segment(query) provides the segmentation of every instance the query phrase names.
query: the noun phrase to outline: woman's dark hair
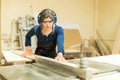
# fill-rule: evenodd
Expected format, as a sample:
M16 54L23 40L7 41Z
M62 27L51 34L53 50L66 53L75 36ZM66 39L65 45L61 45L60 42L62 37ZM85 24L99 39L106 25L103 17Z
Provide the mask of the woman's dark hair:
M41 23L44 19L49 17L50 18L54 21L56 20L54 19L56 16L56 14L53 10L49 9L45 9L41 11L38 16L38 23Z

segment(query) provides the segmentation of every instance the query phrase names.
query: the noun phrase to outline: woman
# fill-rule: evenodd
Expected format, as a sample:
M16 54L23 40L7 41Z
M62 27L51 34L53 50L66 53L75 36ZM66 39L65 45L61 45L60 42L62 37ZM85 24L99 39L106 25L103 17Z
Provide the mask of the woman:
M45 9L41 11L38 16L38 21L39 25L37 25L32 28L31 29L26 35L26 39L25 44L26 48L26 52L21 55L24 56L32 54L31 41L31 37L34 35L36 35L37 39L37 47L35 51L35 54L47 57L54 58L59 61L64 61L62 62L66 61L64 57L63 58L64 52L64 33L63 28L55 24L57 22L57 18L55 12L49 9ZM56 52L56 46L58 46L58 52Z

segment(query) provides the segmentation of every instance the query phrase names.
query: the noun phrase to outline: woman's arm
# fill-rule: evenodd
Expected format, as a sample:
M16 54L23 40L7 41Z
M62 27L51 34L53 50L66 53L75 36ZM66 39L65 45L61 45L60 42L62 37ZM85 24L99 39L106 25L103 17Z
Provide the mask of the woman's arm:
M64 31L62 27L58 27L57 32L57 39L58 49L58 53L56 57L54 58L59 61L66 62L65 58L63 57L64 53Z
M24 53L21 54L21 56L25 57L25 56L33 54L33 52L31 46L31 38L34 34L35 36L35 27L34 27L30 29L27 33L25 37L25 48L26 46Z
M25 37L25 46L28 47L26 46L31 46L31 38L34 34L35 36L35 27L34 27L30 29L27 33Z
M62 27L58 27L57 32L57 40L58 50L58 54L59 52L63 54L64 54L64 31Z

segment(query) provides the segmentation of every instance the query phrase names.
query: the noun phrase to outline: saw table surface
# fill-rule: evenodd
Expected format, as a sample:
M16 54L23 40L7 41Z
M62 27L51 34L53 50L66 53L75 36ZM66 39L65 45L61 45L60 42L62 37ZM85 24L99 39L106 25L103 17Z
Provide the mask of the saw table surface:
M89 71L87 67L87 69L79 69L80 59L74 59L68 60L68 63L64 63L57 61L56 61L53 59L45 58L40 56L36 56L39 57L34 59L36 59L36 63L26 64L18 65L6 66L0 67L0 80L80 80L80 78L78 78L78 76L82 78L84 78L84 80L118 80L120 79L120 63L119 65L120 59L120 54L118 54L114 55L102 56L97 57L85 58L85 59L88 63L88 67L96 70L90 71L92 70ZM91 74L93 73L93 77ZM92 71L96 71L94 72ZM92 79L91 78L92 76ZM111 78L112 77L114 78Z
M101 56L97 57L85 58L85 60L89 63L87 65L90 67L95 69L99 71L94 72L93 78L90 80L120 80L120 54L115 54L113 55ZM80 59L71 59L73 60L68 60L68 62L78 65L79 65L80 61Z
M0 67L0 78L3 80L71 80L69 79L70 77L71 76L61 75L63 74L58 74L49 70L45 69L44 69L43 65L40 65L39 63L39 68L37 63L32 63L34 64L30 64L16 65L10 66Z
M77 66L77 65L66 62L61 62L54 59L49 58L41 56L36 55L35 59L35 63L18 65L18 64L10 66L4 66L0 67L0 79L3 80L80 80L80 78L87 80L89 80L90 79L92 74L91 73L89 69L82 69L78 67L80 66ZM87 75L90 75L90 77L85 76Z

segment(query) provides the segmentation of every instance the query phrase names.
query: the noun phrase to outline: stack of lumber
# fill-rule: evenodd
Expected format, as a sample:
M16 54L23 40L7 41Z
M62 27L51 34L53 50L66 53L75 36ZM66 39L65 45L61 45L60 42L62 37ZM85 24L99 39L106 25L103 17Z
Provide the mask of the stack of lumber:
M104 41L98 31L95 33L97 34L97 38L95 40L92 36L89 40L89 45L91 49L92 53L93 51L92 56L99 56L110 55L111 52L109 48Z
M110 55L111 52L108 47L105 43L98 31L96 31L97 37L96 42L98 46L100 53L102 56L105 55Z

